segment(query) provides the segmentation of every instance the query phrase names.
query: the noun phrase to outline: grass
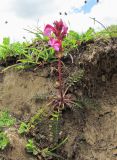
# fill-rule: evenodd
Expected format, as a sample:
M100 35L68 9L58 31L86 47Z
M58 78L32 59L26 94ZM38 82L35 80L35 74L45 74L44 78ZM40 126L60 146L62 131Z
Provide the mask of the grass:
M3 41L1 45L0 43L0 61L5 60L8 58L12 57L16 57L21 58L24 54L25 56L25 43L16 42L12 43L10 43L10 38L6 37L2 39L4 40Z
M112 25L108 27L107 28L95 33L95 37L98 38L116 38L117 36L117 25Z
M33 39L31 43L27 42L19 43L21 42L16 42L12 43L10 42L10 38L7 37L3 38L3 41L1 45L0 43L0 65L3 65L8 67L9 68L7 69L12 68L8 66L16 67L18 69L23 69L32 67L37 66L41 66L45 64L50 63L57 61L54 50L52 47L48 46L48 38L43 35L42 31L38 30L39 31L28 31L30 32L34 34L35 34L35 38ZM117 25L112 25L103 30L98 32L95 32L93 28L89 28L85 33L82 33L80 34L72 30L70 30L66 38L63 40L64 56L67 56L70 52L71 51L76 48L77 49L79 45L83 42L85 42L96 39L97 38L104 38L117 37Z

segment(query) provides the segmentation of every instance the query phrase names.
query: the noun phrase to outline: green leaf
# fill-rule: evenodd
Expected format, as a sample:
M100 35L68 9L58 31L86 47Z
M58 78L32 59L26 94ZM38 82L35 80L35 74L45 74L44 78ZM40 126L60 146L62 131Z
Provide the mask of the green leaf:
M27 132L28 130L28 125L26 123L22 122L18 130L19 135L20 134L23 134Z
M0 149L3 150L6 148L9 143L9 140L7 136L4 132L0 132Z
M10 116L8 112L0 112L0 128L7 127L14 125L14 124L16 120Z
M26 148L27 152L34 154L32 155L37 155L38 154L38 150L32 139L29 139L27 145L26 143Z

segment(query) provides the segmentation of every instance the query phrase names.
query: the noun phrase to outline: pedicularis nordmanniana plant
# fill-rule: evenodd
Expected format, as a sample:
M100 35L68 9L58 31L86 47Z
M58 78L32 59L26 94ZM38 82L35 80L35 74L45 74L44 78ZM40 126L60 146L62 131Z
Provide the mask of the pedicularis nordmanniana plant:
M46 25L44 29L44 35L49 37L49 41L48 44L52 47L54 48L55 52L55 56L57 57L58 61L58 85L59 95L56 97L54 99L52 103L54 103L54 106L59 107L64 107L65 104L69 105L71 102L72 104L72 102L66 94L66 90L63 94L63 90L62 75L62 63L61 59L63 56L63 50L62 45L63 39L67 36L68 28L66 24L61 20L59 21L54 21L53 26L49 24Z

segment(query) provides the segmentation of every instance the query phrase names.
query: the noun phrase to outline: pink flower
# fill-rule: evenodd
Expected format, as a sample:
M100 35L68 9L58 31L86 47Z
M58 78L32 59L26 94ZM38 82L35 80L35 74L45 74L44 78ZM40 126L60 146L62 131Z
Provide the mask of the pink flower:
M49 43L49 45L55 49L55 51L60 51L60 50L62 46L61 40L60 42L59 40L52 38L50 38Z
M47 37L51 36L52 32L54 32L55 28L54 30L54 27L50 26L52 25L47 24L44 29L44 35L49 36Z
M53 32L54 33L55 37L60 40L64 40L62 39L66 36L68 28L65 23L64 24L62 20L59 21L56 21L52 24L54 24L54 27L49 24L46 25L44 31L44 35L47 35L45 36L51 37Z
M67 34L68 28L65 23L61 20L60 21L56 21L52 24L54 24L54 26L52 26L49 24L46 25L44 29L44 35L48 36L50 40L49 41L49 45L53 47L55 50L56 51L62 51L62 41L65 37Z

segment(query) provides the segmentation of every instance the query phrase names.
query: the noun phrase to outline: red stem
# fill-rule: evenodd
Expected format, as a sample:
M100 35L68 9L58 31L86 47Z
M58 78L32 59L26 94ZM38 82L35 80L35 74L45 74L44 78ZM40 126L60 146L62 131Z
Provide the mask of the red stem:
M61 99L61 106L63 103L63 97L62 84L62 67L61 58L58 58L58 78L60 87L59 85L59 91Z

